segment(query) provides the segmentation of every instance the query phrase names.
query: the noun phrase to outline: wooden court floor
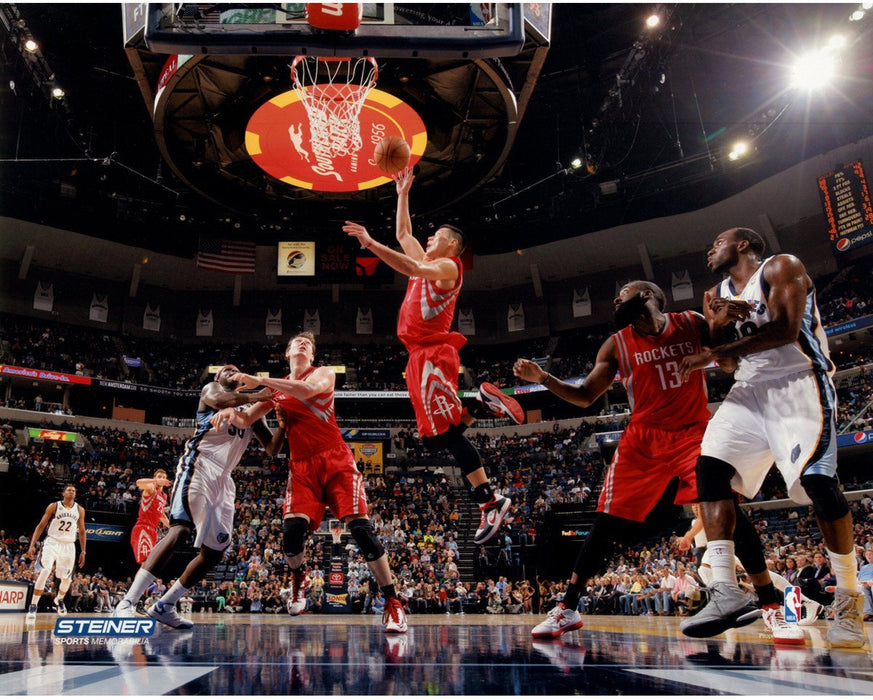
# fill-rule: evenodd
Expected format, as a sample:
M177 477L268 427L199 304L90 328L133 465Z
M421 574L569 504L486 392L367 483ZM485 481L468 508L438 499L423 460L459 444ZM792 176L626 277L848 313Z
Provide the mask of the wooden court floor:
M53 633L56 615L41 613L35 623L25 623L24 613L0 614L0 695L242 695L358 696L469 695L704 695L789 696L800 695L873 695L873 669L869 633L867 646L859 650L829 650L824 621L806 628L807 644L801 648L778 648L764 635L761 621L710 640L688 640L678 630L678 618L585 616L585 627L557 641L541 642L531 639L529 629L541 619L528 615L457 615L409 616L410 632L404 636L386 636L376 616L352 615L240 615L194 614L195 628L184 632L159 626L152 637L90 644L60 644Z

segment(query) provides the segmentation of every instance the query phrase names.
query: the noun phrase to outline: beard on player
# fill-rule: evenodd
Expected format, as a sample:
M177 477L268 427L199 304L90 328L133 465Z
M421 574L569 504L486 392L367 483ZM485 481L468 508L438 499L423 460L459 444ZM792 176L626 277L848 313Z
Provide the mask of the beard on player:
M619 328L623 328L633 323L646 314L646 300L640 292L617 305L614 312L614 318L616 323Z

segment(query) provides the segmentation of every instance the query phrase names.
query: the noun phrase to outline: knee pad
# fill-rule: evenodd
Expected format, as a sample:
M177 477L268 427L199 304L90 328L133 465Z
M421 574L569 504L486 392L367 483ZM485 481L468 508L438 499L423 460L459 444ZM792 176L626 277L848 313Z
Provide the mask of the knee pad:
M305 518L297 517L283 519L283 551L286 556L293 557L303 552L305 547L306 536L309 528L309 523Z
M734 533L735 553L748 573L752 575L762 573L766 570L766 562L759 534L754 526L735 500L735 528Z
M816 474L802 475L799 481L812 502L813 509L817 517L826 522L832 522L840 519L849 512L849 507L844 495L839 486L838 480L834 477Z
M366 561L370 562L378 560L385 552L384 548L377 538L369 520L364 518L358 518L348 523L349 530L364 555Z
M733 466L717 458L705 456L700 456L696 464L696 474L698 497L700 501L715 501L733 499L733 493L730 483L735 471Z

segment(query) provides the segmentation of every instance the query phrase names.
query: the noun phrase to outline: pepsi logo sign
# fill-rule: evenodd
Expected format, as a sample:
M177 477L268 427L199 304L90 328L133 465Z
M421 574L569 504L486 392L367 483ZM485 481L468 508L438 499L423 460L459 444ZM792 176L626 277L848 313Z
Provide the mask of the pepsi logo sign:
M837 250L841 252L846 250L851 246L851 241L847 238L841 238L836 244Z
M861 431L854 434L854 442L857 444L862 444L868 441L869 437L867 433L863 431Z

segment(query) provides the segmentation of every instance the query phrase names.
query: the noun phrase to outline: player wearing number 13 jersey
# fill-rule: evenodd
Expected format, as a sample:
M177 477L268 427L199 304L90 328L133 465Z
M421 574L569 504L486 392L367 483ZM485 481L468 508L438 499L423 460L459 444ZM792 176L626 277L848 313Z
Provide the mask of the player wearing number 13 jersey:
M582 620L576 609L586 580L601 571L615 543L632 541L643 532L641 524L665 494L672 481L679 482L674 501L681 504L693 503L697 497L695 466L709 413L702 371L696 371L684 382L679 372L683 358L698 354L709 329L703 317L693 312L665 313L665 296L660 288L646 280L626 283L615 300L615 317L620 329L602 344L592 371L580 385L560 381L529 360L519 359L513 368L517 377L541 384L561 398L580 407L588 407L610 388L617 374L626 388L632 409L631 421L624 431L606 475L598 506L598 514L579 552L565 597L531 633L536 638L555 638L568 631L582 627Z

